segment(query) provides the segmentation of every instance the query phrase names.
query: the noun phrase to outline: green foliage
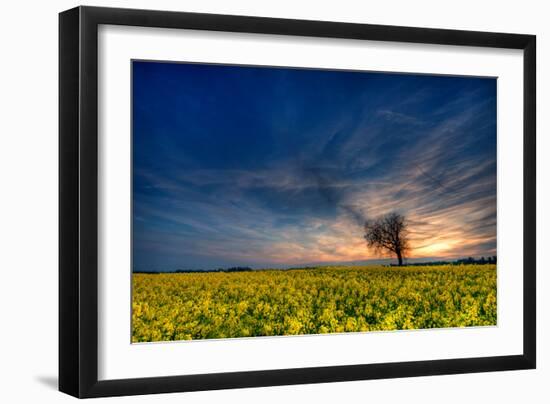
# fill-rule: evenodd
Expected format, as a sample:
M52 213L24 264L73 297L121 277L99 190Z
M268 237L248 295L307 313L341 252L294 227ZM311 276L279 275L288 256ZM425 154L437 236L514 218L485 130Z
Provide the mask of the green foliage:
M333 267L280 271L260 271L225 273L133 274L133 286L132 341L139 342L218 338L350 332L496 325L497 317L496 290L496 265L477 265L445 266L419 267Z

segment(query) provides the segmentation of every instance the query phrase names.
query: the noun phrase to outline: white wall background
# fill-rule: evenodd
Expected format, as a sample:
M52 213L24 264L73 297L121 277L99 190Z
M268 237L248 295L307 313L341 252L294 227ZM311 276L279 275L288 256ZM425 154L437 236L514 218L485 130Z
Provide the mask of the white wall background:
M42 2L30 0L3 4L0 32L0 105L2 112L0 119L0 269L0 359L1 401L8 403L30 402L53 403L70 402L71 398L56 391L57 379L57 66L57 13L80 4L73 1ZM89 1L87 5L160 9L414 26L525 33L537 34L538 38L538 240L538 370L326 384L118 398L107 400L119 403L173 403L185 400L189 403L257 403L306 402L331 403L340 401L428 403L503 402L548 402L550 392L547 386L550 379L550 326L548 322L550 305L550 274L546 271L542 253L550 241L550 235L544 228L550 227L550 213L543 208L550 205L550 159L544 155L550 151L550 140L545 136L550 130L550 120L545 112L550 109L550 77L543 72L550 72L550 26L545 2L532 0L517 2L466 0L452 2L419 0L355 1L309 2L305 0L277 1L240 0L130 1Z

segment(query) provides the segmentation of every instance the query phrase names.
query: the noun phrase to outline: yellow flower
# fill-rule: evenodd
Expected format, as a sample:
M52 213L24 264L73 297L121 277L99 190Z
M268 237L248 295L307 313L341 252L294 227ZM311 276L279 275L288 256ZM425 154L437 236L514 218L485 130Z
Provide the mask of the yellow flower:
M448 327L495 325L497 320L496 265L462 265L390 268L380 266L350 267L324 267L297 270L220 273L134 274L132 304L132 342L139 342L274 335L284 335Z

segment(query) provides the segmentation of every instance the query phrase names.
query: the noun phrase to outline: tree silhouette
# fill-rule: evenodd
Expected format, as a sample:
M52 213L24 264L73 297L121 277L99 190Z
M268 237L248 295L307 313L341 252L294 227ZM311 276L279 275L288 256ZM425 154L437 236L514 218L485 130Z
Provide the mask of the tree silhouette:
M364 237L369 247L378 250L390 252L397 256L399 266L403 266L403 259L406 255L409 249L408 236L407 228L408 224L404 216L393 212L374 220L369 220L365 222L365 232Z

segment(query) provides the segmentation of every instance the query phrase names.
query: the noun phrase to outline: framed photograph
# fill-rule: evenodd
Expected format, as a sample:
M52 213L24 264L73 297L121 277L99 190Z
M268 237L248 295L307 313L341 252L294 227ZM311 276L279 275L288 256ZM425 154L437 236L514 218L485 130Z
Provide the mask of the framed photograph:
M60 130L59 390L79 398L478 372L536 368L535 211L535 36L527 35L173 12L80 7L60 13Z

